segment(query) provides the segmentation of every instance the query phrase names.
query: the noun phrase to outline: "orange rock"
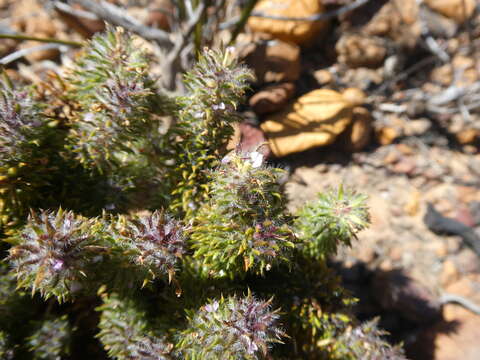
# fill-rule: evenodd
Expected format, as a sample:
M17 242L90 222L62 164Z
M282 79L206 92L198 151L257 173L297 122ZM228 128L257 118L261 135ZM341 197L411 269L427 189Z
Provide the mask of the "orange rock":
M453 80L453 75L452 68L451 64L446 64L435 68L431 71L430 76L431 80L437 83L447 86L451 84Z
M269 41L266 48L266 69L264 77L264 81L267 83L271 82L296 81L300 75L300 48L295 45L280 41Z
M338 141L342 149L349 152L355 152L360 151L370 143L372 130L372 118L370 112L366 109L362 107L354 107L353 112L352 122L340 136Z
M313 73L314 78L316 79L319 85L325 85L330 83L333 82L334 79L332 74L330 71L322 69L323 70L318 70Z
M258 92L249 99L249 104L255 113L260 115L277 111L281 110L288 102L294 94L295 90L295 84L290 82L285 83L277 84L268 86Z
M476 0L425 0L425 3L432 9L438 12L443 15L455 20L460 23L465 21L473 15L476 5Z
M419 209L420 201L420 192L419 192L415 190L410 196L410 197L404 208L405 212L410 216L414 216L418 213Z
M343 34L335 46L338 56L338 61L352 67L377 67L381 65L387 53L387 50L383 40L379 38L375 38L364 35L356 34Z
M261 125L269 140L270 147L275 156L279 157L287 155L292 153L304 151L314 147L328 145L335 141L338 135L343 132L352 121L353 110L354 106L341 94L333 90L319 89L310 92L302 96L288 106L284 111L272 115L265 120Z
M292 42L301 45L307 45L312 44L314 40L326 30L328 26L328 22L324 21L294 21L271 19L253 16L248 19L248 25L253 32L261 32L270 34L274 37L288 42ZM254 8L254 12L258 12L267 15L304 18L316 15L324 12L324 6L320 0L260 0Z
M277 40L256 39L255 37L244 37L238 45L238 57L244 60L247 65L252 68L255 74L257 84L261 84L273 82L294 82L299 78L300 72L300 49L297 45Z
M479 137L480 133L480 131L476 129L465 129L455 134L456 137L459 142L459 143L463 145L472 143Z
M388 145L392 143L399 136L398 131L391 127L384 127L377 130L376 131L376 137L378 142L382 145Z
M452 304L448 304L444 306L444 312L445 320L434 325L417 338L415 349L414 349L409 358L423 359L446 360L478 360L480 352L480 345L478 341L480 337L480 316L476 315L460 306Z
M57 31L57 27L51 16L46 11L42 4L37 0L21 0L19 1L15 1L12 10L11 18L13 19L12 23L12 27L16 30L31 36L40 36L39 33L45 37L52 37L56 35Z
M0 39L0 56L2 57L10 53L15 49L17 45L17 41L16 41L12 39Z
M457 268L455 264L452 260L447 259L443 264L442 271L440 279L442 284L444 287L449 285L456 281L459 277L459 273Z
M364 34L374 36L389 37L398 44L410 48L414 47L421 33L421 28L418 20L419 8L416 0L389 0L382 7L365 26L363 29Z

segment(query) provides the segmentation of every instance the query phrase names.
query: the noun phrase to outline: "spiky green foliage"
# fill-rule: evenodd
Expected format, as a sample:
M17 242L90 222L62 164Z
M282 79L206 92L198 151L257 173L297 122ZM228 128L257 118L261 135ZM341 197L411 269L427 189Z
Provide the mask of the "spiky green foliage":
M207 50L203 53L195 66L185 77L185 83L189 93L179 101L179 111L177 117L181 120L177 125L184 138L180 145L183 151L179 152L178 166L177 170L181 176L174 192L177 196L172 200L171 208L176 211L182 211L188 215L193 214L205 198L205 191L201 191L209 182L208 172L218 164L218 160L222 155L222 151L233 133L233 123L239 120L236 110L237 105L242 99L248 86L247 81L252 78L252 72L239 64L231 49L223 51Z
M262 278L252 279L251 285L252 291L263 297L274 296L276 305L282 308L282 320L285 325L285 331L291 337L291 341L275 349L273 358L304 359L323 359L328 352L326 345L330 341L338 336L338 332L345 328L351 322L351 318L348 314L349 308L355 301L341 285L340 277L322 261L306 258L297 253L292 259L293 267L289 269L286 264L273 269Z
M38 328L27 340L27 344L30 350L33 354L33 359L38 360L58 360L67 358L70 354L70 348L72 328L69 323L67 316L65 315L57 318L46 319L37 324Z
M117 222L116 226L119 237L117 241L120 247L125 250L125 255L129 257L133 263L148 270L155 277L165 277L166 274L170 280L173 276L179 261L186 251L186 243L184 233L184 228L179 222L163 212L155 211L154 213L146 215L142 215L131 218L121 217Z
M369 321L357 326L349 326L345 331L334 343L332 347L332 359L339 360L355 360L359 359L372 360L382 359L383 360L406 360L404 353L400 346L392 346L382 338L386 333L378 328L378 319Z
M367 227L369 222L369 216L366 204L366 197L349 189L345 189L341 184L337 191L333 190L318 194L318 198L314 201L307 204L299 211L295 226L300 238L303 240L304 252L310 256L321 259L330 254L335 253L339 244L350 246L352 239L356 239L356 233L361 230Z
M12 306L19 294L15 293L16 283L15 278L8 270L6 263L0 261L0 318L5 319L8 315L9 310L10 306Z
M275 343L279 343L285 335L277 322L279 318L278 310L271 310L271 300L267 301L258 300L250 293L245 297L239 297L233 296L210 301L196 312L190 315L189 324L179 343L179 348L184 358L188 360L203 359L214 360L227 359L238 360L243 359L247 360L262 359L266 357L271 346Z
M78 288L86 276L88 264L93 262L98 250L91 232L94 221L74 215L72 212L65 212L60 209L57 213L43 211L38 214L32 211L27 224L23 229L17 239L18 244L11 248L8 260L10 261L18 281L19 286L31 289L34 294L37 290L46 298L53 296L62 301L69 297L74 288Z
M30 160L34 151L38 146L43 137L41 133L45 130L45 120L42 116L39 104L33 100L27 90L22 91L9 89L6 85L2 84L3 89L0 98L0 164L2 167L10 164L24 162Z
M147 320L146 312L138 302L131 298L123 298L115 294L102 296L104 303L96 309L101 312L101 316L99 324L100 331L97 336L100 340L107 351L110 357L120 360L140 359L145 360L164 360L173 359L170 355L173 345L169 343L166 337L155 334Z
M32 318L36 317L39 311L42 311L42 305L38 298L33 298L20 289L16 289L17 283L14 274L8 271L8 265L4 262L0 262L0 355L0 359L21 359L21 353L25 353L24 349L20 349L20 344L23 344L25 337L31 333L31 329L30 322Z
M223 160L223 164L212 173L210 199L197 213L191 235L191 246L194 251L193 257L200 260L211 276L242 276L248 271L258 274L262 274L278 262L286 261L289 253L294 246L295 238L289 225L290 219L285 213L285 201L281 194L279 182L280 170L263 166L261 156L258 152L253 155L231 153Z
M8 88L5 84L1 84L0 107L0 224L6 224L11 221L15 222L25 214L25 204L39 198L38 192L50 179L48 161L44 152L44 146L51 131L46 118L42 115L40 104L34 101L28 89L18 90ZM40 174L31 173L34 168L42 169Z
M352 341L356 322L349 314L348 307L354 300L341 288L338 277L327 267L325 259L340 244L348 244L368 222L363 196L342 189L319 196L319 200L306 206L295 221L287 212L280 182L285 172L264 165L261 153L224 155L224 146L232 133L232 125L239 117L235 109L245 92L251 72L238 65L231 50L207 50L185 79L187 94L165 96L149 75L150 59L134 37L122 30L109 28L105 34L94 37L74 62L74 67L67 77L38 87L34 97L5 88L0 99L0 213L8 218L8 228L3 224L9 244L0 244L0 251L8 251L9 274L0 264L0 337L19 359L32 348L39 358L65 356L61 339L69 321L79 327L72 335L72 356L102 360L107 355L119 359L348 359L371 346L383 348L376 338L358 336ZM27 218L28 209L56 209L61 205L73 211L37 211ZM33 336L32 325L47 312L48 316ZM250 288L258 296L239 296ZM281 308L283 333L278 324L280 313ZM93 342L96 333L101 342ZM361 334L373 333L362 328Z
M111 29L104 35L98 35L93 38L83 55L76 62L71 81L72 86L71 93L82 109L73 125L70 136L72 150L77 153L79 160L87 166L93 166L102 171L106 171L113 167L121 167L128 159L128 155L133 153L138 156L143 153L153 156L162 145L162 137L160 133L161 120L159 116L166 111L166 96L160 96L153 79L149 77L148 57L143 48L137 45L132 36L120 28L115 31Z
M14 352L11 348L9 343L8 338L6 333L0 330L0 359L5 360L9 360L14 358Z

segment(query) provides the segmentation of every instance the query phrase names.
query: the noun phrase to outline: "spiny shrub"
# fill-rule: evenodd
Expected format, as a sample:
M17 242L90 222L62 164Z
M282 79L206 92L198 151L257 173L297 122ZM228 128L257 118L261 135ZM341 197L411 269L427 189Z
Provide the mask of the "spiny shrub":
M140 304L133 299L129 298L123 298L114 293L108 296L104 295L103 298L104 303L96 310L101 312L101 316L99 326L101 330L97 336L100 340L111 357L119 360L128 359L161 360L172 358L168 355L171 351L172 347L164 338L155 335L150 328Z
M278 310L271 310L271 301L258 301L250 292L245 298L238 298L234 296L210 301L190 316L187 330L182 335L182 339L179 344L180 350L186 359L260 359L265 357L274 343L279 343L285 335L278 324Z
M71 212L64 212L60 210L56 214L45 211L37 215L33 210L27 224L23 229L18 240L19 244L11 248L8 259L12 265L20 287L32 288L32 294L38 289L44 297L56 296L62 302L73 290L76 283L80 283L86 275L88 263L92 259L89 255L89 248L94 243L90 231L93 224L92 220L77 217Z
M38 324L38 329L27 339L27 343L31 352L33 353L33 357L35 360L46 359L51 360L68 357L70 354L70 348L71 334L72 330L66 315L64 315L58 318L46 319Z
M368 324L359 326L348 310L354 301L341 287L339 278L327 265L326 258L341 245L350 245L357 232L366 227L369 219L364 197L344 188L323 194L294 215L287 212L281 181L285 171L266 165L261 153L224 152L239 115L236 110L248 86L251 72L238 64L231 50L205 50L195 67L185 76L186 94L166 94L149 74L149 65L153 58L125 30L109 28L105 34L95 36L85 47L66 76L30 89L3 88L0 100L0 206L3 235L0 271L0 353L3 358L67 359L208 359L339 359L372 358L380 354L400 360L404 356L381 339L382 333Z
M117 231L119 235L119 245L125 250L125 254L130 258L133 263L145 267L154 276L163 276L167 274L170 280L172 278L180 260L186 251L186 247L184 231L184 227L181 223L162 212L157 211L152 214L138 216L132 219L121 217L117 222Z
M318 194L316 201L308 203L300 210L296 223L296 228L302 238L305 239L304 251L308 255L318 259L329 254L335 253L339 244L350 246L351 240L356 238L356 233L368 226L369 220L368 213L366 207L366 197L350 189L346 189L342 186L339 186L338 190L331 190L324 193Z
M209 193L209 201L198 211L191 234L191 246L194 251L193 257L199 259L205 267L209 269L210 275L235 277L244 274L248 271L258 274L262 274L278 262L288 261L288 255L294 247L295 237L290 226L290 218L285 213L285 203L282 197L279 182L280 170L263 166L262 160L254 160L247 154L230 154L212 174L212 184ZM262 157L260 153L252 153L254 157Z

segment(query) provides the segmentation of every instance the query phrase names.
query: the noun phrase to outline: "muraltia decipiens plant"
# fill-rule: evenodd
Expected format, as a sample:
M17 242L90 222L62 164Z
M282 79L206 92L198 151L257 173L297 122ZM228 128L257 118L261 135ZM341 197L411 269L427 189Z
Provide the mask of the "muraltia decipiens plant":
M50 181L49 166L45 162L45 148L47 143L52 140L52 132L47 118L41 114L41 104L35 102L28 90L17 90L12 88L10 84L4 83L1 90L0 103L0 177L1 181L0 188L1 197L0 202L0 224L16 223L24 216L29 204L35 204L40 197L38 193Z
M281 170L264 167L261 153L231 154L222 159L222 164L212 173L212 183L207 202L198 210L192 230L190 242L194 258L199 260L210 276L221 276L240 277L252 272L261 275L280 262L287 262L296 240L290 224L292 220L285 213L285 201L282 197L279 181Z
M336 252L337 248L339 244L350 246L351 240L356 238L356 233L368 226L369 220L368 212L366 206L366 196L357 193L351 189L345 189L341 184L336 191L331 189L324 193L318 194L317 200L309 203L300 210L298 218L296 222L296 228L302 238L311 239L303 245L303 251L310 256L319 259L324 256Z
M231 50L205 50L195 67L185 76L186 94L176 95L163 91L149 74L150 58L129 32L109 28L106 34L95 36L80 53L65 76L31 88L17 89L5 85L0 102L0 198L3 236L0 269L0 357L8 359L142 359L146 360L295 359L341 359L372 358L383 353L396 360L404 358L400 350L381 340L382 333L372 324L361 325L350 315L349 308L354 301L342 288L338 277L325 261L341 245L349 246L356 233L367 226L368 214L364 197L342 188L322 194L294 215L288 213L281 183L285 171L266 165L261 153L224 152L225 146L240 115L235 111L246 90L251 73L236 62Z
M243 66L238 64L232 48L228 48L222 52L218 50L206 50L191 72L187 73L185 77L185 84L189 92L188 96L179 98L179 110L178 115L183 121L177 124L178 131L183 134L184 139L181 143L181 149L178 153L178 169L180 177L173 194L177 195L172 200L170 208L177 212L182 210L188 217L199 208L198 204L205 200L209 181L209 171L218 164L218 160L222 158L222 152L233 132L233 124L239 120L236 108L239 101L243 96L248 86L248 81L254 78L252 73Z
M66 314L60 317L49 319L45 319L38 324L38 327L32 335L27 340L27 342L29 349L33 354L33 359L37 360L67 358L70 354L70 345L72 329Z
M189 316L189 325L182 335L179 347L186 359L256 359L267 356L272 345L281 342L285 335L278 326L279 312L271 309L271 299L267 301L259 301L249 292L246 297L238 298L234 296L211 301Z

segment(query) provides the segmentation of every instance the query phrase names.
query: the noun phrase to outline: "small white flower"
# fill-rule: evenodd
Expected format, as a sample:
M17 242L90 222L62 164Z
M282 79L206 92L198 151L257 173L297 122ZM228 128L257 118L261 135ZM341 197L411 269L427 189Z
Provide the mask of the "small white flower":
M252 165L252 167L257 168L263 165L264 155L256 151L255 151L250 154L250 158Z
M94 121L95 117L95 115L93 113L89 112L85 114L84 115L84 121L89 122L90 122Z
M55 260L53 265L53 269L56 271L58 271L62 269L64 265L64 262L61 260Z
M212 108L215 110L225 110L226 106L225 103L221 102L221 103L217 105L217 104L212 105Z
M205 306L205 310L208 312L214 312L218 310L219 304L217 301L212 302L214 303L208 304Z
M195 112L193 116L198 119L200 119L204 117L204 112L202 111L199 111Z
M231 161L231 157L230 154L227 154L226 156L222 158L221 163L223 164L227 164Z

